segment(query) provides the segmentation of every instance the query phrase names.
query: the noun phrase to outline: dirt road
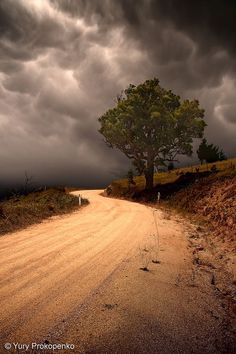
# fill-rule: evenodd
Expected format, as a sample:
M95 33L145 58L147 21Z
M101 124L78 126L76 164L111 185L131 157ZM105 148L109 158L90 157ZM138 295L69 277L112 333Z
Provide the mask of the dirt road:
M160 240L159 254L157 247L156 231L152 209L140 204L102 197L99 190L78 192L89 199L90 204L81 210L70 215L56 217L22 231L0 237L0 288L0 319L1 347L5 342L14 343L48 342L53 343L73 343L75 349L58 351L63 353L223 353L225 349L230 351L222 329L222 310L213 293L208 276L195 276L186 236L187 226L178 220L170 219L160 211L155 212ZM149 267L149 272L140 271L140 267ZM19 353L30 352L25 349L19 349ZM157 257L161 264L152 263Z

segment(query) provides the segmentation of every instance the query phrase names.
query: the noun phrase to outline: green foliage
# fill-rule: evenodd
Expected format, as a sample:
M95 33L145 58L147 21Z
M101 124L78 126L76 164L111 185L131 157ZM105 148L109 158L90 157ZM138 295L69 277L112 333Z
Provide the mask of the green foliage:
M171 90L166 90L159 85L159 80L155 78L152 80L148 80L137 86L131 85L125 90L123 95L118 100L116 107L110 109L102 116L98 119L101 125L99 132L103 135L108 146L117 148L123 152L128 158L132 159L135 167L140 174L144 173L146 180L146 187L150 189L153 185L153 176L155 167L162 166L171 161L174 161L178 155L191 155L193 139L202 137L206 124L203 119L205 111L199 108L199 103L196 99L192 101L188 100L181 101L179 96L175 95Z
M212 163L214 162L226 160L226 157L222 149L220 150L218 146L212 144L208 144L206 139L204 138L199 146L198 150L197 151L198 157L202 164L205 160L208 163Z

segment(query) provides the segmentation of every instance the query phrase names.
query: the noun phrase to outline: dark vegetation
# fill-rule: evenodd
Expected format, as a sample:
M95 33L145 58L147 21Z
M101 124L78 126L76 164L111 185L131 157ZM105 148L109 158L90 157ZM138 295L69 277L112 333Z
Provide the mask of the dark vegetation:
M198 172L185 172L187 173L179 175L177 178L174 182L171 182L163 184L156 184L154 188L151 190L146 190L146 189L132 193L132 199L139 201L143 200L146 201L156 201L157 197L157 193L159 192L161 193L161 197L164 201L165 200L169 198L174 194L179 191L194 183L197 183L198 181L211 175L213 173L210 171L205 171L200 173Z
M217 146L212 144L208 144L206 139L204 138L198 148L197 153L199 159L202 165L203 162L209 163L226 160L226 157L222 149L221 149Z
M67 189L62 187L63 188L52 188L28 193L24 195L16 194L7 199L0 201L0 234L4 234L10 232L23 228L32 224L40 222L44 219L54 215L58 215L75 210L79 207L79 198L73 195L69 194ZM89 202L85 199L82 199L82 205L85 205Z

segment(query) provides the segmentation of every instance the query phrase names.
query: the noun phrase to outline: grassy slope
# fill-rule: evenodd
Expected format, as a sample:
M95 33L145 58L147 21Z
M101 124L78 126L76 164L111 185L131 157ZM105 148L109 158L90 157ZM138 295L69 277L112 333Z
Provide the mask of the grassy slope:
M236 158L228 160L222 161L215 163L199 165L177 169L170 172L161 172L154 175L154 185L161 184L163 185L169 183L176 182L180 175L188 172L192 172L192 173L196 172L196 169L199 169L199 173L210 171L213 165L216 165L218 172L219 176L229 175L233 172L232 166L236 167ZM124 196L129 193L128 186L128 179L120 179L112 182L111 185L112 191L112 195L117 196ZM131 186L131 190L136 192L144 190L145 186L145 176L138 176L134 178L135 186Z
M20 196L11 198L8 200L0 202L0 234L3 234L17 230L27 226L41 221L44 219L53 215L57 215L69 212L79 207L79 198L68 193L61 189L52 188L44 191L30 193L26 196ZM82 204L87 204L88 200L82 200Z

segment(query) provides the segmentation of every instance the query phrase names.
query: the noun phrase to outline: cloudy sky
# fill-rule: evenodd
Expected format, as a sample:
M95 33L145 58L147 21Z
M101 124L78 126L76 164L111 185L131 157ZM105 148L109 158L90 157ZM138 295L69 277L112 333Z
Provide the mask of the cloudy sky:
M236 6L234 0L223 1L219 0L108 0L0 0L0 183L5 184L23 180L25 169L38 183L71 184L86 186L102 186L127 171L128 162L122 154L106 147L98 130L97 118L113 105L117 94L130 83L136 84L154 76L158 77L162 86L172 89L183 97L198 98L206 113L207 128L206 135L209 141L221 146L229 157L236 155L236 42L235 38L236 24Z

